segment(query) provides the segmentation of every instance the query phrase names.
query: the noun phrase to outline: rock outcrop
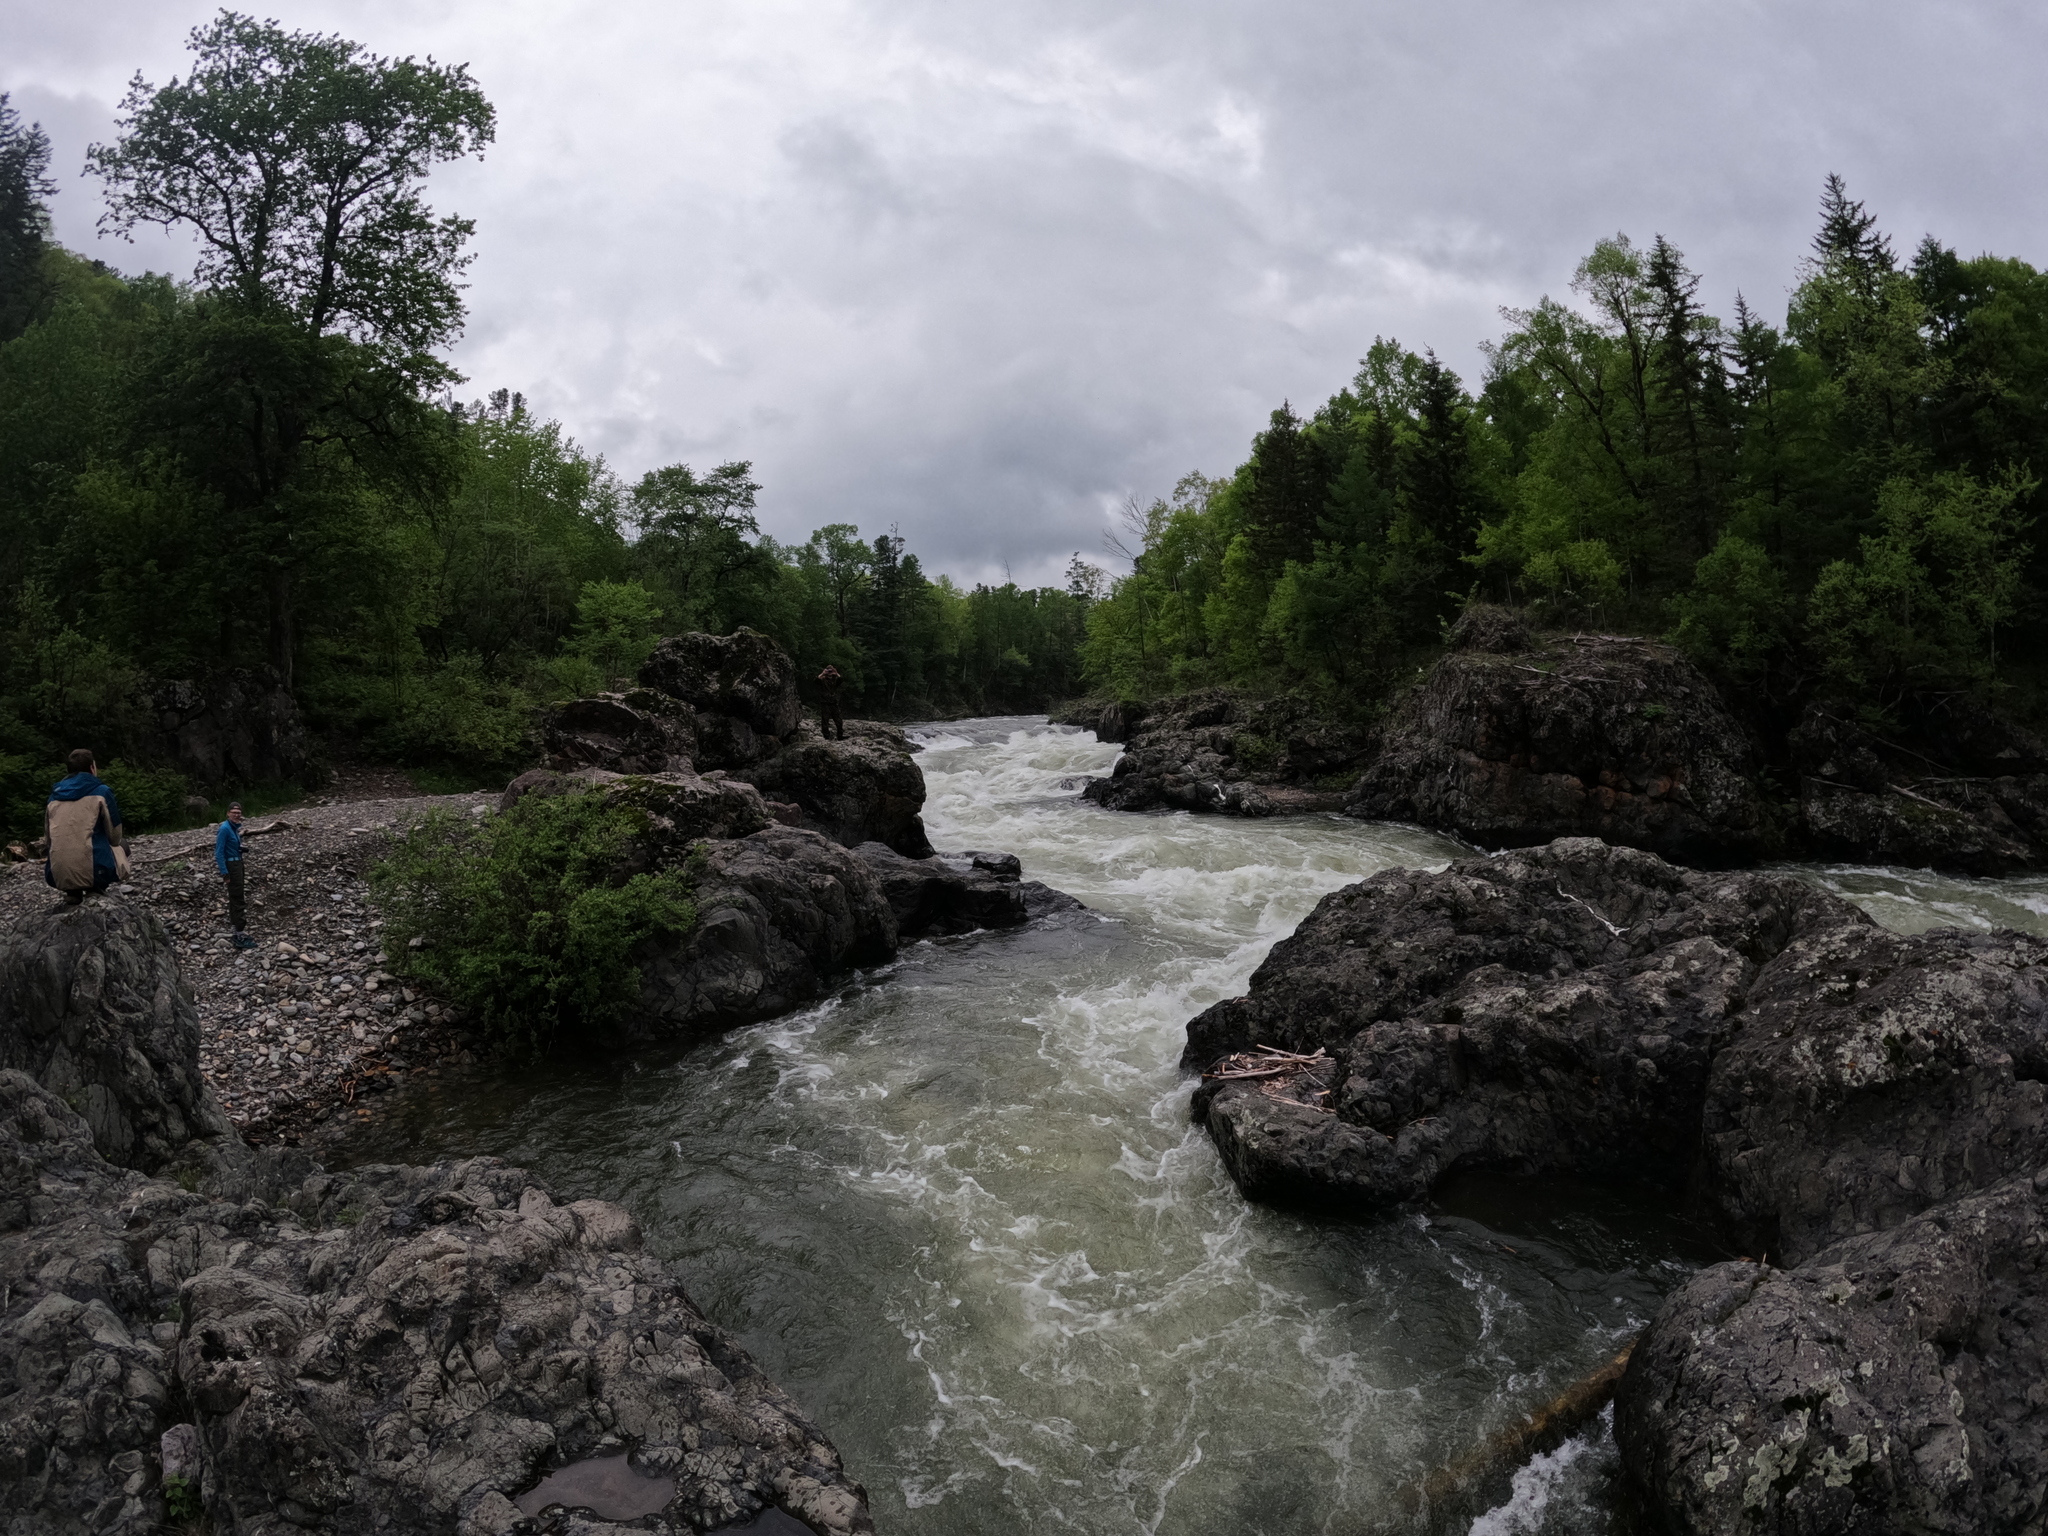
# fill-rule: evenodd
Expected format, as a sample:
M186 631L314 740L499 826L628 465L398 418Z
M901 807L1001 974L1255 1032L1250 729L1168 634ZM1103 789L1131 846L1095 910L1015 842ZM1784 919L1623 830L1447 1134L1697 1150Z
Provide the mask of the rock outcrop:
M855 853L868 868L893 913L899 935L904 939L1016 926L1032 917L1018 859L1013 856L970 853L933 855L920 859L907 858L878 841L857 846Z
M1617 1395L1615 1430L1627 1471L1670 1530L1702 1536L1809 1536L1874 1532L2018 1533L2039 1530L2048 1514L2048 1437L2039 1400L2048 1374L2047 1171L2018 1175L1935 1207L1887 1231L1860 1235L1824 1250L1795 1270L1746 1261L1707 1268L1672 1296L1635 1349Z
M1087 722L1105 740L1122 740L1127 748L1109 776L1089 779L1083 797L1114 810L1172 809L1260 817L1282 812L1338 808L1357 769L1370 754L1372 737L1364 727L1332 722L1301 698L1258 699L1230 690L1213 690L1140 705L1114 703Z
M687 706L654 689L645 687L561 703L546 711L541 727L548 767L565 772L594 768L629 774L687 773L693 771L698 748L695 713Z
M607 1529L557 1512L525 1526L512 1498L554 1467L624 1450L663 1493L656 1531L712 1530L777 1509L834 1536L873 1530L863 1495L820 1432L644 1251L630 1215L602 1201L558 1202L535 1180L494 1160L313 1175L287 1158L246 1153L234 1182L189 1188L112 1164L94 1144L95 1128L26 1071L0 1070L0 1496L0 1517L24 1536L155 1532L199 1502L217 1532L370 1531L496 1536L514 1531ZM0 991L19 1004L0 1016L9 1061L33 1056L12 1037L112 1040L131 1032L140 1062L160 1062L170 1081L150 1083L143 1067L108 1079L109 1127L146 1126L199 1075L171 992L46 986L42 951L18 942L0 953ZM134 974L158 977L169 965L159 929L133 921ZM120 914L118 896L84 910ZM191 1481L167 1487L167 1468Z
M1491 649L1524 638L1512 624L1474 624L1469 648L1450 652L1398 703L1383 730L1380 747L1345 806L1347 815L1430 825L1491 848L1533 846L1564 836L1593 836L1690 864L1721 867L1751 862L1770 848L1766 806L1757 788L1758 750L1708 681L1679 652L1655 642L1596 636L1561 637L1522 651Z
M743 626L727 637L694 633L662 639L640 671L639 680L645 686L691 706L699 717L699 732L708 754L721 760L714 766L739 766L766 741L777 741L795 731L803 718L793 661L770 638Z
M1887 741L1843 713L1818 704L1809 708L1789 737L1789 755L1800 786L1800 827L1808 849L1821 858L1938 868L1973 875L1996 875L2048 866L2048 746L1990 714L1947 700L1942 714L1916 720L1914 748Z
M734 770L732 776L754 785L768 799L798 806L802 824L850 848L875 840L910 858L922 858L933 852L920 815L926 791L921 771L906 751L898 751L883 738L871 734L831 741L806 730L797 734L777 752Z
M922 821L925 784L912 756L917 749L898 728L875 722L849 721L846 740L828 740L804 721L792 660L767 637L743 627L730 636L690 634L663 639L640 671L640 688L556 705L543 720L548 770L559 774L598 771L630 776L702 775L706 782L724 776L756 785L765 799L765 818L815 830L848 847L877 840L912 858L932 852ZM547 781L528 772L509 789L507 803Z
M304 783L318 776L310 738L290 692L272 671L229 669L190 680L167 680L150 684L147 696L148 721L143 755L175 767L200 784L213 786L294 780Z
M232 1145L237 1137L198 1071L199 1023L161 923L143 908L125 901L99 899L79 906L45 905L0 933L0 1068L25 1071L83 1116L104 1158L122 1167L154 1173L172 1163L196 1140Z
M1711 1267L1674 1296L1635 1351L1616 1398L1625 1464L1669 1529L1693 1534L2035 1530L2043 1516L2048 1424L2029 1394L2041 1368L2048 1285L2040 1265L2048 1175L2048 943L2013 932L1896 934L1789 874L1692 872L1590 840L1568 840L1420 874L1392 871L1330 895L1256 973L1248 996L1220 1003L1190 1023L1187 1063L1210 1069L1196 1102L1231 1173L1250 1196L1371 1209L1419 1196L1457 1167L1661 1180L1757 1260Z
M865 861L815 832L775 825L738 840L706 843L695 874L696 925L680 939L655 941L643 958L641 1003L621 1029L629 1036L686 1036L767 1018L817 999L829 983L853 967L883 963L895 955L899 935L893 912Z

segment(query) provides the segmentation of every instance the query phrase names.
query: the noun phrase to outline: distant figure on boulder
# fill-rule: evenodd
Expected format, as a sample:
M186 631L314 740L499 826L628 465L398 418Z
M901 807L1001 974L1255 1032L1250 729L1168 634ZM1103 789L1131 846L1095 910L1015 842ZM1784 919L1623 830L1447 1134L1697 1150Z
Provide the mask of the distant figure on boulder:
M841 704L841 694L844 678L835 665L828 664L818 676L817 681L820 692L820 716L822 733L830 740L836 725L838 739L845 740L845 728Z
M242 837L243 809L239 802L232 802L216 834L215 854L216 864L226 883L234 947L241 949L252 948L254 943L245 932L245 886Z
M123 840L122 814L114 790L97 776L96 761L91 749L72 750L67 759L68 774L54 786L45 810L46 882L65 893L67 901L76 905L87 891L102 891L127 874L127 856Z

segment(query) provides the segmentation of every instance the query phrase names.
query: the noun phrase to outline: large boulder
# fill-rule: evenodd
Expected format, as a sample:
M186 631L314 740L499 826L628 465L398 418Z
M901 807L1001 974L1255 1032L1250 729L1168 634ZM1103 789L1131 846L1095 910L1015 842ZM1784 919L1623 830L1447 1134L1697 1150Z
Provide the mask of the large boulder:
M921 817L926 785L915 761L886 737L863 731L845 740L828 739L805 730L772 756L733 771L733 776L755 785L769 800L796 804L802 811L802 824L850 848L869 841L878 841L911 858L923 858L932 852Z
M751 737L778 740L794 731L803 718L793 661L771 638L743 626L727 637L694 633L662 639L640 671L640 683L693 706L699 715L720 716L745 726ZM710 728L700 720L700 735L710 735Z
M542 724L543 744L548 766L563 773L592 767L624 774L687 773L693 771L697 742L695 714L689 706L654 689L638 688L621 693L609 693L557 704L544 713Z
M1255 972L1247 996L1221 1001L1190 1022L1184 1065L1215 1072L1196 1100L1228 1167L1247 1192L1373 1207L1415 1198L1457 1167L1659 1176L1681 1184L1696 1158L1710 1067L1740 1025L1743 1002L1760 969L1807 931L1869 922L1855 909L1789 875L1708 875L1685 871L1638 851L1575 838L1540 849L1459 862L1436 874L1392 870L1327 896ZM1257 1055L1261 1048L1313 1059L1292 1062Z
M1520 638L1513 626L1475 624L1469 648L1448 653L1402 698L1386 724L1379 750L1345 806L1348 815L1444 828L1488 848L1534 846L1565 836L1593 836L1695 865L1724 866L1751 862L1771 846L1765 806L1755 782L1759 754L1710 683L1677 650L1650 641L1588 636L1558 637L1533 649L1504 653L1492 647Z
M1615 1433L1628 1472L1668 1530L1688 1536L1820 1536L1824 1533L1915 1532L1998 1536L2039 1531L2048 1517L2048 1425L2040 1404L2048 1369L2048 1170L2011 1178L1930 1209L1887 1231L1860 1235L1825 1249L1795 1270L1745 1260L1707 1268L1672 1296L1635 1349L1617 1394Z
M291 780L306 782L316 774L311 741L291 693L273 670L227 669L194 679L157 681L148 687L145 756L173 765L199 783L211 786Z
M1104 740L1122 740L1126 747L1109 776L1092 778L1083 788L1083 797L1113 810L1179 809L1204 813L1261 817L1283 812L1338 808L1345 800L1345 788L1371 752L1372 736L1364 726L1337 719L1298 696L1259 697L1219 688L1142 705L1122 703L1105 706L1091 723Z
M777 825L733 841L706 844L693 894L698 913L696 925L682 938L656 941L643 957L641 1002L622 1029L629 1036L653 1038L701 1033L773 1016L818 998L834 980L851 968L892 959L899 939L893 913L868 866L851 852L815 832Z
M118 1165L153 1173L178 1158L195 1138L226 1146L237 1144L236 1134L198 1069L199 1020L181 983L169 938L157 918L123 896L109 894L72 907L55 900L0 934L0 1067L27 1072L83 1116L102 1155Z
M626 775L601 769L585 769L570 773L535 768L513 780L500 797L500 811L509 810L527 797L550 798L567 794L598 793L609 803L641 813L647 824L635 840L634 867L651 869L683 858L698 841L739 839L766 826L775 818L753 786L720 775L707 777L688 772Z

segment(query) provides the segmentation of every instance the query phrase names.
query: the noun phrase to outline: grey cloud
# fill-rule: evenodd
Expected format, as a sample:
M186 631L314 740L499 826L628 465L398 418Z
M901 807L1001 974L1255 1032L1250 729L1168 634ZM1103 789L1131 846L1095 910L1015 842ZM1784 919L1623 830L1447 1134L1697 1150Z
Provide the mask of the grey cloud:
M628 475L674 458L755 460L767 525L785 539L831 520L900 527L934 570L1051 580L1075 547L1093 553L1116 500L1165 492L1185 469L1227 470L1283 396L1311 406L1344 382L1375 333L1433 347L1473 382L1500 306L1564 291L1574 263L1600 235L1664 233L1686 250L1724 313L1738 287L1765 313L1782 310L1826 171L1841 170L1905 247L1931 229L1965 250L2040 256L2048 213L2029 194L2041 147L2034 84L2048 55L2048 14L2014 4L1892 5L1489 0L1434 6L1318 0L810 3L582 8L453 0L433 10L378 4L284 4L286 23L345 31L380 50L468 59L501 110L501 140L487 161L445 174L436 195L479 220L472 325L455 358L477 389L518 387ZM10 6L0 84L45 118L73 169L135 68L158 80L181 69L180 38L205 7L120 0L86 27L48 7ZM90 188L67 180L58 224L73 244L91 240Z

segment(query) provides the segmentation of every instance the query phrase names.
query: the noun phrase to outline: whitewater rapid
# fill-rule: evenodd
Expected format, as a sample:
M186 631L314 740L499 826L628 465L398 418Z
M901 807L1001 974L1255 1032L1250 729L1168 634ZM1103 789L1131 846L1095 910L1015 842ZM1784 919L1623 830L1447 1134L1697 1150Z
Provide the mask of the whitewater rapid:
M1389 866L1438 867L1468 850L1432 833L1323 816L1257 821L1112 813L1077 801L1077 779L1109 770L1119 749L1036 719L970 721L918 731L934 845L1016 852L1026 872L1088 905L1051 925L921 943L807 1011L622 1068L512 1072L455 1107L393 1119L383 1155L493 1153L535 1168L565 1195L599 1195L629 1205L708 1314L731 1330L822 1424L869 1490L879 1529L899 1533L1328 1533L1415 1529L1402 1493L1614 1354L1696 1264L1719 1256L1652 1195L1469 1178L1423 1212L1351 1221L1246 1206L1186 1113L1192 1084L1176 1067L1188 1017L1231 994L1324 893ZM1598 1425L1458 1515L1455 1527L1493 1535L1623 1530L1609 1504L1613 1451ZM1812 872L1890 921L2010 921L2048 891L1877 871Z

